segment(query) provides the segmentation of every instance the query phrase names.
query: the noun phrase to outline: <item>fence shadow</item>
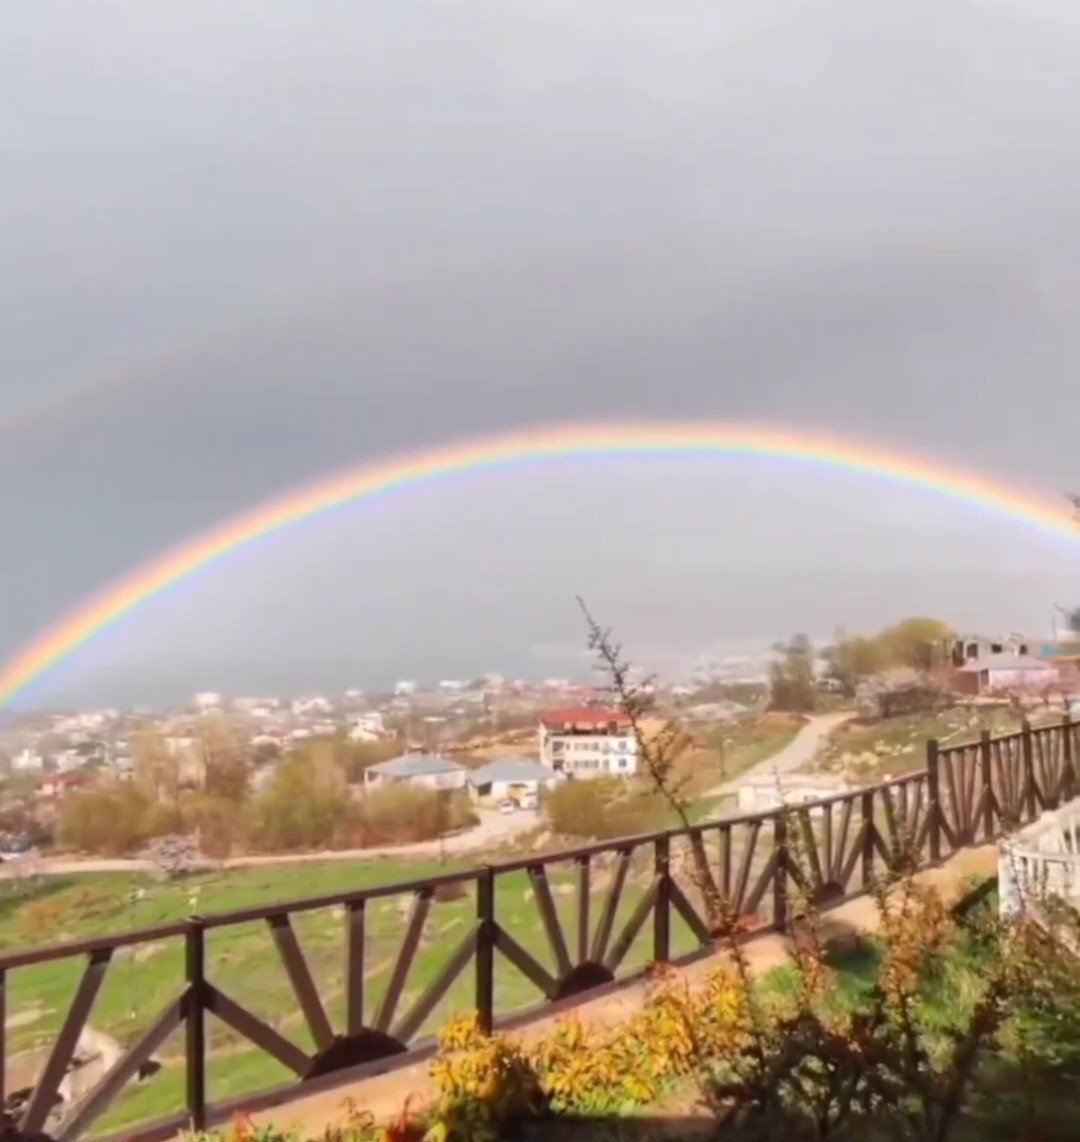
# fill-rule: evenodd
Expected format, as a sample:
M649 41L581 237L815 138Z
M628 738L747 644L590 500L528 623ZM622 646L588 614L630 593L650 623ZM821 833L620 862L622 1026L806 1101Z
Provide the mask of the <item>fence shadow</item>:
M636 1118L623 1116L565 1116L523 1124L512 1136L522 1142L625 1142L699 1142L718 1136L716 1123L707 1116L688 1116L653 1116Z

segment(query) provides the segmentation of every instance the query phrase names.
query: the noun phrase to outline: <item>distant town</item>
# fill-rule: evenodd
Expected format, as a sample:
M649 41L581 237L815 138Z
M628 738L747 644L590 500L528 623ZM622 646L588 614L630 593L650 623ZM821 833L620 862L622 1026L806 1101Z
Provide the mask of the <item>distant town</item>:
M472 680L444 679L428 684L404 678L382 693L350 689L339 695L311 694L290 698L199 692L179 708L165 711L103 709L11 716L0 737L0 849L11 854L54 842L62 807L73 794L134 781L155 801L170 804L186 792L193 795L220 789L212 770L232 766L238 774L227 795L235 805L270 789L286 762L330 756L334 778L357 798L393 786L459 793L483 812L534 812L543 791L569 778L635 778L639 771L639 742L603 686L560 678L526 681L490 673ZM1023 694L1026 702L1070 702L1080 661L1076 642L1003 637L958 636L941 645L913 677L945 678L953 699ZM741 657L700 663L686 684L651 687L657 711L676 714L688 727L721 727L775 708L798 712L806 698L783 698L767 659ZM897 671L845 665L844 646L857 658L862 639L811 653L808 671L817 692L879 702L879 715L902 712L914 682L896 681Z

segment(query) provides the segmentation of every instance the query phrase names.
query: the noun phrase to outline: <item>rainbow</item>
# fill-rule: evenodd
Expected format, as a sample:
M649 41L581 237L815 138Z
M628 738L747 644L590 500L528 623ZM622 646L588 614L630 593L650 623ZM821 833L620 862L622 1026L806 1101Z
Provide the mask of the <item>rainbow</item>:
M648 422L577 424L536 427L393 456L341 471L264 502L206 532L179 544L88 599L36 636L0 667L0 707L10 705L33 683L122 618L178 582L264 536L355 501L459 473L490 470L523 462L561 458L725 455L789 459L872 476L935 492L1021 521L1049 533L1077 539L1076 522L1063 502L931 459L801 429L733 424Z

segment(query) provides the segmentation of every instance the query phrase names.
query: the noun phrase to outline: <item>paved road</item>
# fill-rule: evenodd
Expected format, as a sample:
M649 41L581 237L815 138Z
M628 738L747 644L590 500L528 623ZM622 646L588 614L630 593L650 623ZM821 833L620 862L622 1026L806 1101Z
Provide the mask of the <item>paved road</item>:
M434 857L440 854L461 855L496 845L538 825L540 821L538 812L521 810L505 815L495 810L479 810L480 824L444 839L404 845L348 850L238 857L221 862L207 862L207 868L231 868L360 859ZM744 771L737 777L702 794L703 798L736 793L740 784L749 778L794 772L811 761L832 729L852 715L847 713L813 716L785 748ZM112 859L46 858L11 858L0 865L0 881L18 876L21 868L39 875L151 871L154 867L152 862L136 859Z
M749 779L765 776L775 776L795 772L811 762L819 751L830 733L839 725L854 715L848 712L810 716L807 723L783 749L748 768L736 777L717 786L704 793L702 797L713 797L737 793L739 786Z

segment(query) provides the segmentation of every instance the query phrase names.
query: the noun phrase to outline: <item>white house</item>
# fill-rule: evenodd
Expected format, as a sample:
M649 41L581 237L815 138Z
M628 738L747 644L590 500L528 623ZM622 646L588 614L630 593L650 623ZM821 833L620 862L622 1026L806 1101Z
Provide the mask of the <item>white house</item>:
M605 775L633 776L638 772L638 748L627 718L621 712L603 707L576 707L549 711L541 715L539 725L540 762L555 772L576 777L593 777Z
M44 759L42 755L26 747L13 758L11 764L13 770L21 772L40 772L44 766Z
M350 729L348 736L351 741L358 742L372 742L380 739L387 733L382 713L378 711L373 711L356 716Z
M67 748L57 753L54 757L55 770L59 773L70 773L80 768L85 764L86 758L77 749Z
M820 774L796 773L780 775L766 773L756 777L746 779L738 786L738 811L747 813L766 811L779 808L784 804L791 805L803 804L848 791L850 787L847 783L836 777Z
M438 755L421 753L413 753L369 766L364 772L364 787L368 789L403 783L441 790L463 789L467 783L469 772L465 767L451 760Z
M416 693L417 687L417 681L406 679L396 681L394 688L394 695L398 697L404 697L412 695Z
M295 699L291 704L292 713L297 716L325 715L332 713L332 704L326 697L319 695L314 695Z
M222 695L217 692L203 692L194 694L194 703L197 708L204 711L217 708L222 705Z
M523 795L538 795L540 789L557 783L561 778L550 768L532 759L509 757L494 760L470 772L468 778L470 792L475 798L497 800L516 799Z
M277 698L242 697L234 700L233 705L236 710L247 715L252 718L262 720L271 718L277 711L280 704Z
M1020 690L1039 692L1058 685L1060 681L1059 670L1048 662L1026 655L1007 653L998 653L971 660L954 672L954 682L958 689L968 694L980 694L997 691Z

